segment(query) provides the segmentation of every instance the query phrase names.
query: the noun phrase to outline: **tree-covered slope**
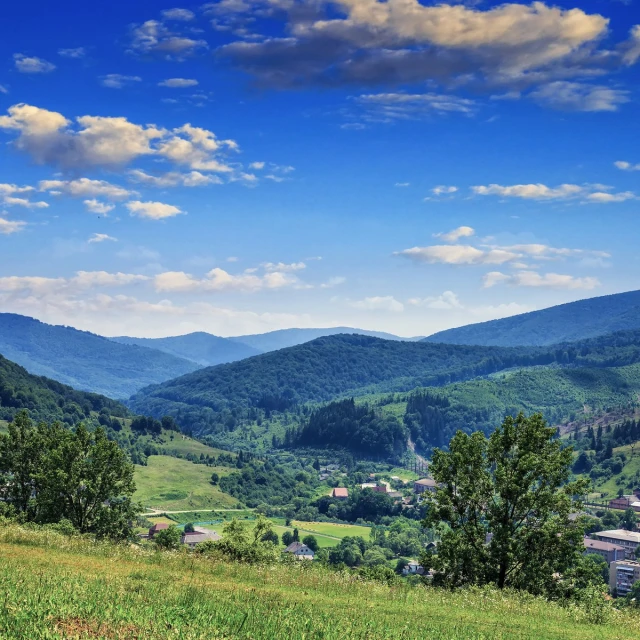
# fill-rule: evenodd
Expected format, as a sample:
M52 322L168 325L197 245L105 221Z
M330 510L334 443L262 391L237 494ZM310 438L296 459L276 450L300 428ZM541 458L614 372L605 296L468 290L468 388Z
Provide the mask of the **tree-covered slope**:
M202 366L209 366L236 361L262 353L260 349L255 348L243 343L220 337L204 332L197 332L184 335L161 338L114 337L110 339L116 342L129 345L135 345L155 349L193 362Z
M103 337L69 327L49 325L29 317L12 314L0 314L0 354L26 368L30 373L46 376L79 389L103 394L115 398L125 398L144 386L173 378L195 370L199 365L184 359L152 349L133 345L119 344Z
M297 328L278 330L262 334L247 335L228 338L232 341L250 346L262 352L267 352L298 345L318 338L341 334L358 334L390 340L406 340L392 334L346 327L334 327L330 328Z
M336 335L322 338L300 345L234 363L207 368L168 382L144 389L130 399L129 404L135 411L152 415L171 414L182 426L204 433L233 429L257 409L281 411L297 404L328 401L340 396L375 390L409 390L417 386L440 385L456 380L467 379L513 366L550 363L556 357L530 349L509 349L393 341L358 335Z
M0 356L0 420L12 421L18 411L26 408L34 421L60 421L72 425L91 418L93 413L104 413L110 416L123 418L130 415L128 409L120 403L101 395L79 391L51 379L30 374L22 367Z
M507 318L465 326L440 332L423 339L427 342L444 342L454 344L468 344L494 346L541 345L549 345L560 342L579 340L622 330L640 329L640 290L624 293L587 299L548 308Z

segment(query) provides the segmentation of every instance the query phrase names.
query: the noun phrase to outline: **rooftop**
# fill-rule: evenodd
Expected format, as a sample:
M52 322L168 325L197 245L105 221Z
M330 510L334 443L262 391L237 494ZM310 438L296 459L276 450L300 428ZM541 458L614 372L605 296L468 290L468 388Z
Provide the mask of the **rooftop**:
M345 488L341 488L337 487L339 488L334 488L332 492L334 497L348 497L348 490Z
M619 529L617 530L610 530L598 532L597 531L595 535L603 537L608 537L614 539L623 540L627 542L634 542L640 545L640 533L628 531L623 529Z
M624 547L610 543L599 540L595 540L587 538L584 538L584 546L588 549L594 549L604 551L613 551L615 550L624 551Z
M418 480L414 483L416 484L424 486L436 486L437 484L435 480L431 478L425 478L423 479Z

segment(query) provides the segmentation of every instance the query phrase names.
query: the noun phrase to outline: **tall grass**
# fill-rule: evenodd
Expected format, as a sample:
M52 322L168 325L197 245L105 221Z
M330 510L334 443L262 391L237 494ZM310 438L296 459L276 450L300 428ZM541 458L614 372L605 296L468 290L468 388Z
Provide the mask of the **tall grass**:
M36 640L67 638L216 640L232 638L313 640L462 638L475 639L623 639L640 637L640 620L627 613L612 611L606 624L590 624L587 613L579 608L567 609L524 594L505 593L483 588L452 593L429 588L391 587L363 581L347 573L336 573L305 563L259 567L215 562L184 552L162 553L125 545L98 544L82 538L67 538L53 532L0 524L0 639Z

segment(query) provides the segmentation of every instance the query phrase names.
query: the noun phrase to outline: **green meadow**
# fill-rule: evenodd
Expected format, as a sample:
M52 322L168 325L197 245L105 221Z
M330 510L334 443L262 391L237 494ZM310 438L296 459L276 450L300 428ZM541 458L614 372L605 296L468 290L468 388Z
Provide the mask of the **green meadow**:
M0 525L0 638L10 640L98 639L103 640L227 640L232 638L258 640L288 639L293 640L422 640L426 638L486 640L629 640L640 636L640 617L623 611L605 611L603 622L596 624L588 611L576 607L565 608L528 595L479 589L453 592L405 585L391 587L364 580L351 573L335 572L304 562L263 567L224 563L197 557L185 551L169 553L63 537L57 533Z

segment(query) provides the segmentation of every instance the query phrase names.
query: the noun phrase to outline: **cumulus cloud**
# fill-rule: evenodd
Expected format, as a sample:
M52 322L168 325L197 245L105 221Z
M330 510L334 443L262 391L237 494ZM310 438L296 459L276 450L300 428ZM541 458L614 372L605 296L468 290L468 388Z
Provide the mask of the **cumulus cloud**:
M0 292L7 292L17 295L42 295L50 293L75 292L101 287L115 287L129 285L150 280L148 276L136 274L129 274L120 272L112 273L104 271L78 271L75 276L68 278L59 277L55 278L38 276L10 276L0 277Z
M589 112L610 111L617 111L619 106L630 101L629 91L618 89L613 89L604 85L596 85L565 81L555 81L544 85L529 94L532 99L545 106L560 110Z
M404 311L404 305L392 296L375 296L371 297L367 297L361 300L350 302L350 306L359 309L370 311L384 311L398 313Z
M40 191L46 191L56 195L63 194L75 197L83 197L96 196L105 197L109 199L123 199L133 195L131 191L103 180L97 180L86 178L80 178L73 180L46 180L40 181L38 187Z
M461 226L446 233L433 234L437 237L441 238L446 242L453 243L457 242L460 238L467 237L471 237L475 235L475 231L472 227L466 226Z
M201 39L196 40L172 31L163 22L156 20L150 20L132 28L129 51L139 55L151 55L180 61L194 54L200 50L208 48L207 42Z
M174 217L186 213L179 208L175 206L159 202L147 201L149 202L135 201L130 201L125 203L125 207L129 210L131 215L147 219L158 220Z
M131 76L119 74L109 74L101 77L101 84L106 87L110 88L119 89L129 86L142 80L139 76Z
M88 244L101 243L107 241L117 242L117 238L101 233L94 233L88 240Z
M84 58L86 55L86 48L82 47L75 48L63 48L58 50L58 55L68 58L77 59Z
M570 9L548 6L542 2L527 4L508 3L486 8L461 4L426 5L416 0L353 0L292 2L280 0L232 0L211 5L210 11L217 17L213 27L237 33L237 40L221 48L220 53L266 85L295 86L312 83L322 85L411 84L429 81L524 86L550 79L560 79L635 61L637 41L633 32L629 45L610 51L599 48L599 43L608 30L608 18L576 8ZM282 34L247 41L246 30L237 28L257 16L284 19Z
M18 232L23 230L27 223L22 221L12 221L0 216L0 234L5 235L10 235Z
M280 262L276 263L268 262L262 265L264 269L268 272L293 272L302 270L306 269L306 265L304 262L300 262L288 264Z
M244 174L240 168L228 164L224 155L240 151L234 140L217 138L212 131L187 124L169 131L152 124L138 125L123 117L81 116L73 123L61 114L25 104L17 104L9 108L8 115L0 116L0 128L18 134L13 146L29 155L37 164L48 164L65 169L85 169L89 167L117 168L125 166L140 158L152 156L195 171L228 174L242 180Z
M27 208L46 208L50 205L43 201L31 201L26 195L35 191L33 187L29 186L20 186L13 184L4 184L0 183L0 204L7 206L21 206Z
M430 309L443 310L463 309L464 308L456 293L449 290L444 292L438 296L431 296L424 298L412 298L408 300L408 303L414 306L425 307Z
M624 201L635 197L632 192L616 193L608 193L608 186L595 184L562 184L553 188L541 183L530 184L504 185L495 184L475 186L471 188L474 194L484 196L497 196L505 198L516 198L530 200L546 201L579 199L585 202L599 202L603 203Z
M262 275L257 275L253 273L231 274L220 268L215 268L206 273L203 278L197 278L184 272L167 272L159 274L155 277L154 284L156 291L163 292L190 292L199 291L203 292L234 291L253 292L265 289L277 289L296 285L298 282L296 278L282 272L269 272Z
M171 78L165 80L158 83L158 86L169 88L184 88L191 87L195 86L199 84L197 80L193 79L177 78Z
M83 202L89 212L107 216L109 212L115 208L116 205L104 203L94 198L85 200Z
M560 289L569 290L579 289L590 290L600 286L599 279L592 277L578 277L553 273L540 274L534 271L522 271L509 275L499 272L491 272L485 275L483 279L484 288L489 288L500 283L505 283L512 286L523 287Z
M13 57L16 70L21 73L36 74L49 73L56 69L56 65L35 56L31 57L17 52Z

